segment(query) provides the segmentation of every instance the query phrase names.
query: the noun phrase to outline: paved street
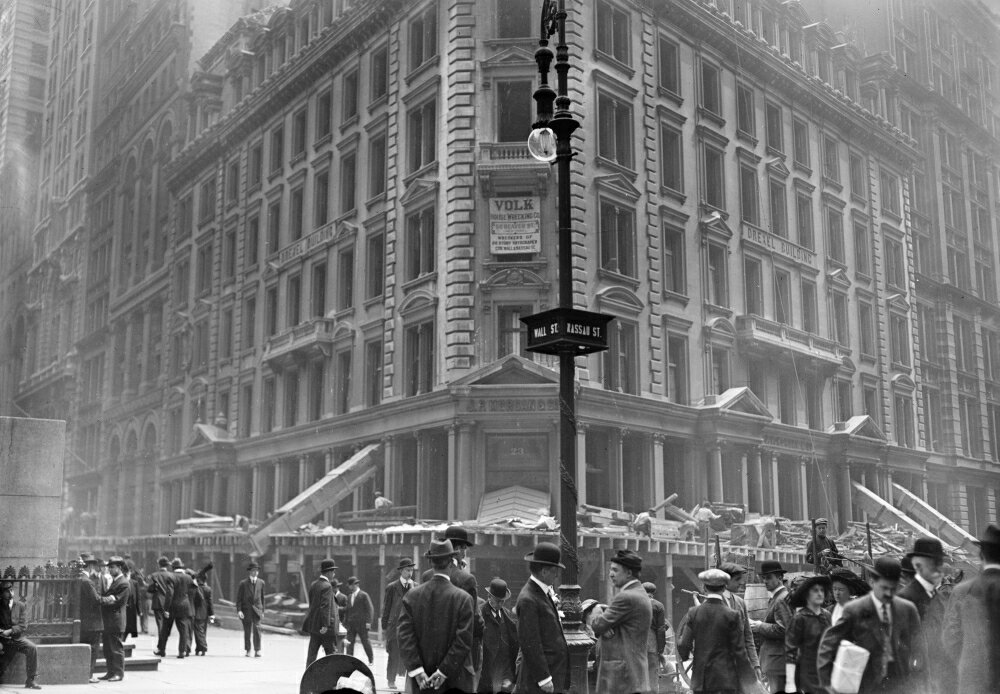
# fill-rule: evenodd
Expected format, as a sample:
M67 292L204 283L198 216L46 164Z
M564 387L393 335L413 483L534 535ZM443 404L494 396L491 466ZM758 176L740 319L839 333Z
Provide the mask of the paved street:
M236 694L272 694L297 693L303 672L308 640L303 637L263 633L262 658L246 658L242 651L242 632L211 627L208 638L209 651L207 656L178 660L175 655L176 637L168 643L168 657L161 660L158 671L129 671L126 664L126 674L123 682L74 685L46 685L44 689L66 694L105 692L127 692L141 694ZM386 655L381 646L375 644L375 665L373 671L379 692L386 692L384 679ZM140 635L134 654L145 656L152 654L155 643L153 635ZM4 685L0 692L20 692L24 688ZM44 686L44 675L40 666L39 680ZM360 645L355 652L365 659Z

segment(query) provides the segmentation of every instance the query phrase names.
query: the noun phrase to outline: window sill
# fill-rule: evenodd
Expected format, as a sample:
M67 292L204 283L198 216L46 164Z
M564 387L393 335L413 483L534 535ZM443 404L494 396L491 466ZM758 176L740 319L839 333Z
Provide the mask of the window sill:
M352 317L355 313L355 308L352 306L348 306L350 307L339 308L335 311L334 316L335 320L341 320Z
M260 191L261 187L261 182L257 181L248 185L247 196L254 194Z
M732 309L706 301L704 304L705 309L710 313L728 318L732 318L734 314Z
M767 154L774 157L779 157L784 162L786 155L782 150L771 145L768 145L764 148Z
M660 192L661 196L671 199L681 205L685 204L687 197L682 191L675 190L665 186L660 186Z
M368 105L367 110L370 115L371 114L380 107L388 103L388 91L373 99L373 101Z
M829 177L828 175L824 174L822 178L822 182L824 186L832 189L838 192L842 192L843 188L843 184L835 179Z
M698 116L703 119L711 122L721 128L725 126L726 122L725 118L720 115L710 111L703 106L698 106L697 111Z
M658 86L658 92L659 96L673 102L677 107L681 107L685 101L681 95L662 86Z
M316 140L313 146L314 151L317 151L332 141L332 132L328 132L322 135L318 135Z
M873 365L877 363L877 358L873 355L863 353L859 354L859 358L862 363L872 364Z
M410 183L418 178L434 173L438 167L438 162L436 159L423 165L405 176L403 180L404 185L409 185Z
M890 368L894 371L906 373L911 373L911 367L904 363L898 361L892 360Z
M851 200L859 204L863 205L867 205L867 200L864 196L852 191L850 195Z
M304 149L301 151L296 153L290 158L289 162L290 166L294 166L301 162L305 160L306 156L306 150Z
M677 303L686 307L690 301L690 297L684 294L670 290L663 290L663 298L671 302Z
M403 292L409 292L428 284L434 284L437 280L437 271L420 275L415 278L405 281L402 285Z
M595 158L595 162L602 167L608 168L625 175L634 183L637 178L637 173L632 167L625 165L603 156L597 155Z
M738 140L740 140L748 143L755 148L759 142L758 138L749 132L739 129L737 129L736 135Z
M283 167L279 167L268 172L267 179L269 183L274 181L277 178L283 174Z
M887 210L883 208L881 213L886 217L898 223L902 223L902 218L897 212L893 211Z
M346 116L339 128L339 130L342 134L349 129L354 126L359 122L359 117L357 113L350 116Z
M630 79L634 77L635 73L635 68L624 62L614 56L603 51L595 48L593 55L596 60L612 66L624 74Z
M378 295L364 300L363 306L366 310L376 306L384 303L384 295Z
M601 267L597 271L598 277L609 281L621 286L625 286L635 291L639 288L640 282L638 279L621 273L617 271Z
M375 206L383 202L387 199L387 193L383 191L372 197L365 202L366 210L370 210Z
M407 86L410 86L413 82L426 73L430 72L432 67L437 67L439 54L435 54L427 59L422 63L414 68L404 77L404 81Z

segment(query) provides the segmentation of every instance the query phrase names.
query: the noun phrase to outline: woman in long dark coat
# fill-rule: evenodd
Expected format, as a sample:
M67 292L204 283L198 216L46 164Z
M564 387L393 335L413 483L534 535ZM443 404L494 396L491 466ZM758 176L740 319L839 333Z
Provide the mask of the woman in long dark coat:
M795 589L789 599L792 609L797 608L785 632L786 672L786 692L795 691L807 694L825 694L826 689L821 686L817 666L817 653L823 634L831 625L831 614L823 608L831 582L828 576L811 576L804 579Z

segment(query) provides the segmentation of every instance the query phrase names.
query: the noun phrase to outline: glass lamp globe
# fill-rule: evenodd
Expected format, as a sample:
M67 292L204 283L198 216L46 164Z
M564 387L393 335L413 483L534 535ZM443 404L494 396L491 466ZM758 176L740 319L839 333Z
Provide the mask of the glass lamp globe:
M549 163L553 162L556 158L556 139L552 130L547 127L533 129L527 141L528 150L532 157L542 162Z

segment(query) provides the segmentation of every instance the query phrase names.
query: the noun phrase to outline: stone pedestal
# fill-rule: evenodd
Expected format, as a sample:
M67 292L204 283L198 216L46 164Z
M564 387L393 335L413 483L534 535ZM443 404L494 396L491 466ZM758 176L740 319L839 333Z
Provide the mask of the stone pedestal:
M581 588L577 585L559 585L561 621L569 652L570 686L568 694L588 694L587 656L595 642L583 628L582 623L580 592Z

